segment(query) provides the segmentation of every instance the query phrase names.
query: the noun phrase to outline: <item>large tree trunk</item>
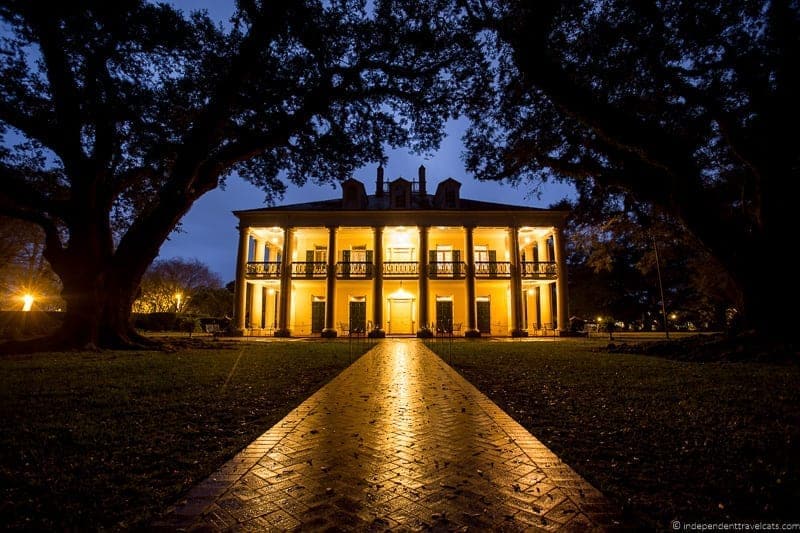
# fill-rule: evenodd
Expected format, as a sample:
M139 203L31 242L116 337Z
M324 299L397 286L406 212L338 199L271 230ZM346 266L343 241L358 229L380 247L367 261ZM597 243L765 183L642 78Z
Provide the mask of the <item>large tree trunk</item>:
M60 277L63 286L62 297L66 303L62 325L48 336L42 338L11 342L0 345L0 353L29 353L38 351L112 348L140 348L157 344L136 333L131 321L131 307L143 273L152 261L157 250L143 250L126 258L123 264L111 251L109 233L105 224L94 224L86 223L78 230L71 228L76 238L71 239L69 247L58 250L46 250L45 254L56 274Z

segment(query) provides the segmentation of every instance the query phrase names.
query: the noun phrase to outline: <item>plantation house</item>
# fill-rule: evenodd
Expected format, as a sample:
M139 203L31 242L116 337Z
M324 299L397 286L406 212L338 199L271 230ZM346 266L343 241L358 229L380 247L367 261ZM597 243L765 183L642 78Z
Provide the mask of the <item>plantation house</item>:
M240 232L237 262L234 328L243 335L328 336L368 332L379 335L410 335L425 330L471 336L485 335L504 336L555 334L568 328L567 281L562 232L566 212L485 202L460 197L460 183L450 177L439 183L433 195L427 192L425 168L421 166L416 182L400 178L385 183L382 168L378 168L375 194L368 195L363 183L351 178L342 183L342 198L236 212Z

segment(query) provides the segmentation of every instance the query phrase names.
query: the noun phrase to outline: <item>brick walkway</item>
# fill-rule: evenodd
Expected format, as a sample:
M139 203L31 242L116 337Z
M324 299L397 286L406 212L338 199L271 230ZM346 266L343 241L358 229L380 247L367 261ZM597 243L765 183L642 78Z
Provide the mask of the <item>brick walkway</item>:
M169 530L215 530L325 529L332 526L344 529L383 530L387 528L461 530L581 530L615 528L615 513L603 496L492 402L416 340L386 340L375 347L207 479L193 488L156 526Z

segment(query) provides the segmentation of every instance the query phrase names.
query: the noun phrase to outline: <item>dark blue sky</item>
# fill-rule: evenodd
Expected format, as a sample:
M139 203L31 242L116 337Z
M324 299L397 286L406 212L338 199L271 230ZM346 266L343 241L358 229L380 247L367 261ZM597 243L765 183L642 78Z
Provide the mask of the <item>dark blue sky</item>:
M182 231L173 234L161 249L160 258L197 258L222 276L224 283L234 279L237 240L236 217L232 214L233 210L258 208L264 206L264 192L233 175L228 180L226 190L214 190L201 198L182 221ZM429 192L434 191L437 183L450 176L462 183L462 197L512 204L544 207L572 193L572 187L560 184L545 184L539 197L529 194L529 188L514 188L496 183L479 182L467 173L460 158L463 148L461 137L466 126L466 121L453 121L448 126L448 135L436 153L423 157L400 150L391 151L385 173L387 181L401 176L414 180L420 163L426 165ZM340 197L339 187L310 185L300 188L290 186L280 205ZM171 2L182 10L207 9L212 17L221 21L229 19L233 3L210 0L175 0ZM365 183L368 193L374 194L375 169L375 165L355 171L353 177Z

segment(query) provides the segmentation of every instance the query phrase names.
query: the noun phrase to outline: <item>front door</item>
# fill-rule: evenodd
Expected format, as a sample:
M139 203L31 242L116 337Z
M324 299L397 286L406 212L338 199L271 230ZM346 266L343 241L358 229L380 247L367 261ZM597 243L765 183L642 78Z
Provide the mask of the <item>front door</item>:
M413 333L413 300L409 299L390 299L389 302L389 333L394 334L409 334Z
M351 333L362 333L366 332L366 300L361 300L359 301L349 301L349 328Z
M476 302L477 328L483 334L490 334L491 329L490 310L490 302L488 298L484 299L480 299Z
M444 333L452 332L453 322L453 300L436 300L436 324L437 332Z
M325 301L312 301L312 305L311 312L312 310L311 325L311 333L321 333L324 328L325 322L325 311L326 305Z

